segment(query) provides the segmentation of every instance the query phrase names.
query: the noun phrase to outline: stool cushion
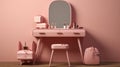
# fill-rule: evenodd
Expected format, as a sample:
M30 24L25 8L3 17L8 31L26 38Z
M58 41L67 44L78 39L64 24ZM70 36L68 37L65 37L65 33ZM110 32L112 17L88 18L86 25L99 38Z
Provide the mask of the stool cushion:
M32 56L33 52L30 50L20 50L18 51L17 52L17 59L22 60L28 60L26 59L30 60L28 59L33 59L33 54Z
M51 49L68 49L69 47L69 45L67 44L52 44L51 47Z

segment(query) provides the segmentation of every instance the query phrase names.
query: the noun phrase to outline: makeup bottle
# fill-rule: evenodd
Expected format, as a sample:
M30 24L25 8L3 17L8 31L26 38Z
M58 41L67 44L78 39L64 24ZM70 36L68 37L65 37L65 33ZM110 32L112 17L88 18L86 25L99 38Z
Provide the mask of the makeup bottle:
M28 50L28 47L26 45L26 41L25 44L23 48L24 50Z
M66 29L66 25L65 22L63 28Z

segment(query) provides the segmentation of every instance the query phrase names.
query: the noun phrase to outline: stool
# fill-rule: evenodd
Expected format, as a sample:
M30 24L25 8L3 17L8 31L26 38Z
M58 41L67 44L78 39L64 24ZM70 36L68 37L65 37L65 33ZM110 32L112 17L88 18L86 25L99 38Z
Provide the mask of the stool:
M68 63L68 66L70 67L70 62L68 52L69 45L67 44L52 44L51 47L52 50L49 63L49 67L51 66L52 58L53 58L53 54L55 49L61 49L64 50L62 49L66 50L66 55Z

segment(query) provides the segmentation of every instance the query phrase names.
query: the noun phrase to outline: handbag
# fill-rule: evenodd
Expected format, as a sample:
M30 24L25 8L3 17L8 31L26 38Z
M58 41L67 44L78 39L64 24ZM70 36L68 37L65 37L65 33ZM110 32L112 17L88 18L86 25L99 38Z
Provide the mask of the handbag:
M84 58L84 64L100 64L100 59L99 55L100 53L98 49L92 46L93 47L89 47L85 49Z

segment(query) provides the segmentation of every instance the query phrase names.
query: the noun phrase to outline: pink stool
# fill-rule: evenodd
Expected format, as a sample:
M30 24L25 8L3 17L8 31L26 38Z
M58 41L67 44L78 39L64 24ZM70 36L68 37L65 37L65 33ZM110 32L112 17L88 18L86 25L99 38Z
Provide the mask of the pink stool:
M70 62L68 52L69 45L67 44L52 44L51 47L52 50L49 63L49 67L51 66L51 64L53 56L54 50L59 49L60 50L64 50L62 49L66 50L66 55L68 63L68 66L70 67Z

